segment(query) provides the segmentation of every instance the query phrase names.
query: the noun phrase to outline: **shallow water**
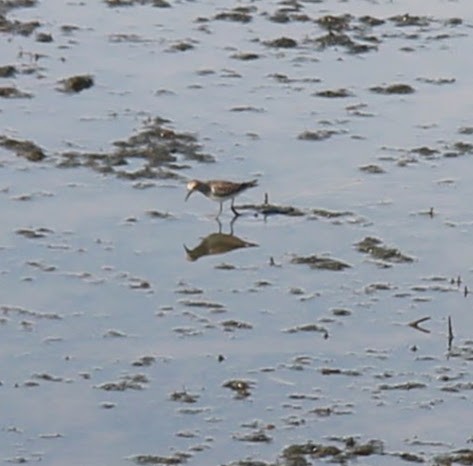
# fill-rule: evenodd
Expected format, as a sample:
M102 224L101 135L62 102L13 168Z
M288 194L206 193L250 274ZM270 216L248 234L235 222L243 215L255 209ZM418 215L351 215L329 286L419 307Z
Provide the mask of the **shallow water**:
M466 463L471 458L472 320L470 309L472 216L469 208L472 137L469 67L464 51L470 50L472 15L467 1L365 2L174 2L167 8L48 1L6 11L7 20L41 22L31 35L2 32L0 65L14 65L17 74L0 80L0 85L31 93L31 98L0 98L0 103L1 137L0 200L3 222L0 230L2 431L0 460L16 463L40 461L55 464L316 464L320 461L386 465L412 461ZM214 217L219 206L196 194L184 203L186 178L258 179L260 184L237 199L243 215L232 223L228 205L218 224ZM318 20L347 14L340 31L356 45L369 46L363 53L344 45L319 47L327 32ZM62 78L90 73L95 85L78 93L60 92ZM47 156L36 163L11 150L11 140L34 142ZM313 255L350 265L341 271L315 269L295 261L313 261ZM295 207L302 215L263 215L265 194L278 207ZM380 239L378 255L359 251L357 245L366 238ZM297 47L277 48L266 44L281 37L295 39ZM395 83L413 87L414 93L379 93ZM315 444L312 450L289 455L287 446ZM218 14L231 12L249 22L217 19ZM343 89L347 97L323 97L316 93ZM35 41L37 32L51 33L52 43ZM286 7L287 22L275 22L274 13ZM370 28L364 15L384 22ZM157 117L169 120L156 128L151 121ZM448 317L454 334L449 348Z

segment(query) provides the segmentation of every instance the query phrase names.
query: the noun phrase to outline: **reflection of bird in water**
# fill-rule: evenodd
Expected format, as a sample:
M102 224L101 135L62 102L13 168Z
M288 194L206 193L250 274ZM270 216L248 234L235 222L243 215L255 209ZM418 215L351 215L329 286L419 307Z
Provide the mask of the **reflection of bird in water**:
M201 240L200 244L193 249L189 249L184 245L188 260L195 261L201 257L211 255L223 254L239 248L255 247L257 244L245 241L233 235L233 224L236 217L230 222L231 230L230 234L221 233L221 223L217 220L219 227L219 232L210 234Z
M235 216L241 215L235 210L234 203L234 198L249 188L257 186L257 180L254 180L246 182L236 182L221 180L210 180L208 181L192 180L187 183L187 188L188 192L185 200L187 200L193 192L198 191L210 199L220 203L220 208L217 217L221 214L223 202L231 199L231 209Z

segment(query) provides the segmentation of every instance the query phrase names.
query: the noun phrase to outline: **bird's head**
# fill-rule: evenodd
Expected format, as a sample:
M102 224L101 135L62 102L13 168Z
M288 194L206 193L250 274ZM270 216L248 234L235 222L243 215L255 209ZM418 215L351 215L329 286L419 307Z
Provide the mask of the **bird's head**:
M185 198L185 201L188 201L187 200L190 196L197 188L199 184L200 183L196 180L192 180L187 183L187 194Z

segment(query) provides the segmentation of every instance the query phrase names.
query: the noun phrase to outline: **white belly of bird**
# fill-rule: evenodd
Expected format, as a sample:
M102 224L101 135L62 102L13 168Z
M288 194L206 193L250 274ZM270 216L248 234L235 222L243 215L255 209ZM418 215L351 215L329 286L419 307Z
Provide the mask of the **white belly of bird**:
M235 196L235 194L233 194L225 196L216 196L215 194L211 193L210 192L209 197L210 199L217 202L224 202L228 200L233 199Z

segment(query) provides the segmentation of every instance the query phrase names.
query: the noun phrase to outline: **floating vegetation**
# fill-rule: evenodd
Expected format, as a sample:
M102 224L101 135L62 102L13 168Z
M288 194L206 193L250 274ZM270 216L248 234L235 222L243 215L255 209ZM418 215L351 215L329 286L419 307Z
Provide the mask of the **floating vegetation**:
M126 333L122 331L114 329L108 329L103 335L104 338L126 338Z
M301 210L295 207L291 206L282 206L271 204L264 204L259 206L253 206L254 209L263 215L267 216L272 215L279 215L294 216L299 217L297 216L302 216L305 214Z
M455 155L453 154L459 155L472 154L473 152L473 144L460 141L454 143L451 147L451 152L444 154L445 157L452 157Z
M30 161L35 162L43 160L46 156L42 148L35 144L34 142L26 140L19 140L7 137L8 136L0 136L0 146L4 147L4 148L14 152L17 156L22 157Z
M24 238L34 239L43 238L47 236L53 231L47 228L41 227L36 229L26 228L18 229L15 233L19 235L26 237Z
M368 164L370 165L366 165L359 167L360 171L362 171L371 174L381 174L385 173L385 170L381 167L379 165L373 164Z
M310 215L311 213L311 218L337 219L342 217L351 216L355 215L351 212L347 211L335 211L326 209L316 208L311 210Z
M297 138L300 140L309 141L320 141L325 140L329 138L335 134L337 134L337 131L331 130L322 130L312 131L306 130L299 134Z
M252 329L253 325L249 323L241 321L233 320L227 320L222 322L221 323L221 324L225 331L231 331L243 329Z
M185 300L180 300L179 302L184 305L188 307L193 307L204 308L215 311L218 310L222 311L225 307L222 304L214 302L207 301Z
M344 98L354 96L351 92L344 88L339 88L341 89L336 89L320 91L316 92L314 95L319 97L330 98Z
M173 402L174 401L185 403L193 403L197 402L199 397L198 395L190 394L189 392L185 391L181 391L179 392L175 392L171 393L170 398Z
M282 37L269 41L264 42L265 45L269 47L280 48L294 48L298 46L298 45L297 41L291 38L287 37Z
M43 319L47 319L58 320L62 319L61 315L53 312L42 312L31 310L21 307L17 306L13 306L1 305L0 310L3 315L16 314L20 316L26 316L34 318Z
M224 382L222 386L230 389L236 393L236 399L243 399L248 397L251 395L250 390L254 387L255 383L253 381L241 379L232 379Z
M255 60L261 58L261 57L258 53L250 52L242 52L234 54L230 57L232 58L245 61Z
M124 141L118 141L114 143L115 148L112 152L94 153L66 152L61 155L58 166L64 168L83 166L89 167L101 173L114 174L118 177L131 180L144 179L181 179L175 171L189 167L180 161L194 161L204 163L214 162L214 157L200 152L200 146L195 135L188 133L174 131L166 126L169 121L158 117L145 121L144 128ZM127 168L130 163L136 165L136 161L142 161L141 167L131 170Z
M417 148L411 149L410 153L411 152L417 154L427 159L431 159L435 157L434 156L438 154L440 152L436 149L433 149L429 147L425 146L422 146Z
M45 272L52 272L57 270L57 267L53 265L49 265L38 261L33 261L31 260L26 262L27 265L42 271Z
M263 203L261 204L246 204L238 207L243 210L252 210L265 216L276 215L284 215L297 217L306 215L303 211L298 208L291 206L282 206L270 203L268 194L265 192Z
M299 464L304 465L309 464L305 457L307 456L312 459L322 458L326 458L331 462L345 464L350 460L355 461L358 456L384 455L384 444L379 440L370 440L365 443L359 443L351 437L344 439L345 447L340 447L330 444L325 445L312 442L308 442L304 444L297 444L291 445L285 448L281 455L286 464L291 465Z
M155 363L156 359L154 356L142 356L137 360L132 363L132 366L141 367L148 367Z
M49 33L43 32L39 32L38 34L37 32L35 39L37 42L44 43L48 43L53 42L53 38L51 34Z
M251 106L239 106L235 107L231 107L230 111L235 112L250 112L259 113L263 113L266 111L262 108L259 108Z
M39 373L37 374L33 374L32 378L44 381L53 382L61 382L65 380L62 377L58 376L54 376L50 374L46 373Z
M407 13L405 14L392 16L388 19L391 21L397 26L403 27L408 26L412 26L425 27L429 25L431 21L428 17L422 16L411 15Z
M22 22L18 20L9 20L2 14L2 10L0 10L0 33L4 33L15 34L24 36L28 36L32 34L37 28L41 26L40 22L35 20L31 21ZM22 5L18 3L16 6L14 2L1 2L0 7L26 6L34 6L36 3L36 1L30 1L26 0L27 5L26 4Z
M350 23L353 16L346 14L338 16L330 15L323 16L316 19L316 23L320 26L330 31L335 31L340 32L340 31L349 29Z
M312 255L310 256L296 256L291 259L291 264L304 264L308 265L312 269L316 269L336 271L341 271L352 266L348 264L339 260L322 256Z
M4 66L0 66L0 78L11 78L15 76L17 72L18 71L16 67L12 65L2 65Z
M385 23L385 20L377 18L367 15L366 15L359 18L360 23L367 26L372 27L379 26Z
M155 7L166 8L172 7L168 1L164 0L105 0L105 2L108 6L113 7L131 6L136 5L143 5L148 4Z
M272 437L271 437L263 430L257 430L257 431L249 433L241 434L236 434L232 436L235 440L248 442L261 443L259 442L268 443L272 441Z
M407 84L393 84L385 86L375 86L370 88L370 91L377 94L387 95L398 94L405 95L414 93L415 89L411 86Z
M132 389L133 390L141 390L145 388L149 382L148 378L143 374L138 374L134 375L126 375L122 377L120 381L106 382L96 386L96 388L107 391L124 391Z
M327 48L339 47L343 47L350 53L354 54L365 53L376 49L376 46L357 42L353 41L347 34L335 32L330 31L328 34L321 36L317 38L313 42L318 46L319 50L323 50Z
M155 219L169 219L174 218L174 216L168 212L162 212L155 210L151 210L147 212L147 214L148 216Z
M191 456L190 454L186 453L180 453L178 452L171 456L163 456L142 454L140 455L136 455L130 458L132 461L138 465L176 465L186 463Z
M406 383L390 384L382 384L378 386L379 390L409 390L425 388L427 387L427 385L421 382L404 382Z
M225 263L220 263L215 266L215 269L220 270L224 270L228 271L231 270L235 270L236 268L233 264Z
M228 11L220 12L213 17L217 20L222 20L238 22L243 23L249 23L252 19L250 12L250 8L242 7Z
M360 252L370 254L373 258L378 259L384 261L396 263L408 263L413 262L413 258L402 253L397 249L384 246L381 240L377 238L371 237L365 237L364 239L356 244L357 250Z
M78 93L93 86L94 84L94 78L90 75L77 75L71 77L65 78L59 81L59 86L58 90L67 93Z
M181 41L174 43L169 49L169 51L185 52L186 51L191 50L195 48L194 44L188 41Z
M32 94L30 93L18 90L16 87L12 86L4 86L0 87L0 98L6 98L10 99L19 98L31 98Z
M311 332L317 332L325 334L323 335L328 335L326 328L317 324L309 323L311 324L304 324L293 327L283 330L284 332L289 333Z
M363 375L360 371L352 369L345 369L333 368L323 367L325 368L320 368L320 373L327 376L330 375L341 375L352 376L357 377Z

